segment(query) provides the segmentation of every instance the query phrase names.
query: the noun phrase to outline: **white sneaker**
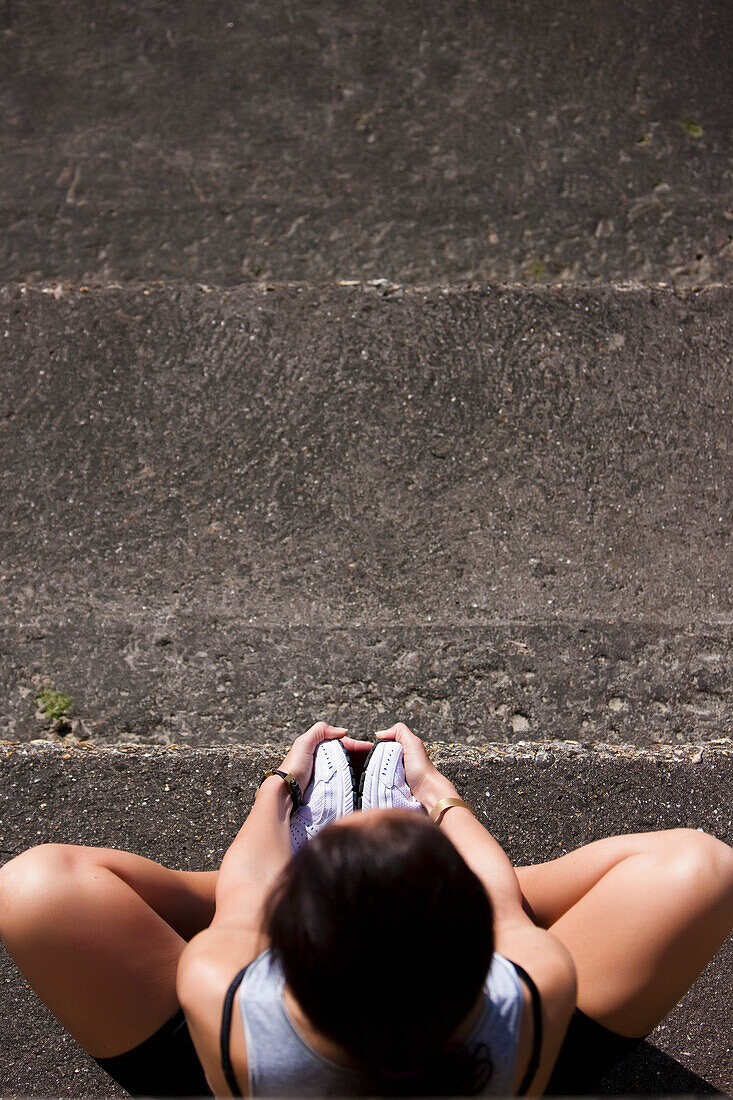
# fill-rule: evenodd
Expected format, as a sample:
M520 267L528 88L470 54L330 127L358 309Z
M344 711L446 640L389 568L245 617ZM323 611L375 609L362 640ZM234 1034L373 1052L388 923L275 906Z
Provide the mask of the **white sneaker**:
M347 753L342 743L338 740L324 741L316 748L312 778L303 795L303 804L291 815L290 824L292 852L296 852L326 826L344 814L353 813L355 806L355 794L353 774Z
M370 751L366 759L360 783L360 808L364 811L377 808L394 809L406 809L425 812L420 802L414 798L407 783L403 761L403 748L397 741L378 741Z

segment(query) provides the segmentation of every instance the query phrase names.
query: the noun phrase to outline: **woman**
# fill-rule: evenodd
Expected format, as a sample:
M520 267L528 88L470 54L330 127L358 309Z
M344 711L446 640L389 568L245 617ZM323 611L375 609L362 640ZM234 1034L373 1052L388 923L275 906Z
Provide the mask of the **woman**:
M343 737L347 731L319 722L295 741L277 773L269 774L218 872L175 872L129 852L67 845L40 845L0 868L0 936L27 980L80 1045L131 1092L148 1095L205 1095L268 1094L319 1094L352 1091L553 1093L582 1092L653 1029L682 996L725 939L733 922L733 850L711 836L685 829L602 839L548 863L516 869L427 756L420 740L401 723L377 736L402 746L406 783L427 814L391 809L346 813L292 857L291 810L310 778L320 744L339 741L362 764L371 744ZM280 997L275 1020L271 990Z

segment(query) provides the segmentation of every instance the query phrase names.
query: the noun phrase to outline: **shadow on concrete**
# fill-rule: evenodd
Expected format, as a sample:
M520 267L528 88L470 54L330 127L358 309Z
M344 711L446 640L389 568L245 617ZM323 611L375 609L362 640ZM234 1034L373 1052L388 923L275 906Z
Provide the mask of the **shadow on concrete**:
M703 1078L688 1069L674 1058L660 1050L646 1040L637 1050L603 1078L598 1088L598 1095L628 1096L633 1095L709 1095L720 1096L725 1095Z

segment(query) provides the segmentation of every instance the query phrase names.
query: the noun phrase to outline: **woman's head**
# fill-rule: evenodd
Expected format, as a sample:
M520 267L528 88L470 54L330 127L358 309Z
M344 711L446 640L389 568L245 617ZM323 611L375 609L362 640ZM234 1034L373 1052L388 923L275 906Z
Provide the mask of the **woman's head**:
M411 1070L441 1048L475 1004L490 964L493 947L492 910L483 886L447 838L423 817L407 811L373 811L344 819L323 831L291 861L270 897L265 918L272 948L282 964L287 984L306 1015L322 1033L346 1048L357 1060L374 1069Z

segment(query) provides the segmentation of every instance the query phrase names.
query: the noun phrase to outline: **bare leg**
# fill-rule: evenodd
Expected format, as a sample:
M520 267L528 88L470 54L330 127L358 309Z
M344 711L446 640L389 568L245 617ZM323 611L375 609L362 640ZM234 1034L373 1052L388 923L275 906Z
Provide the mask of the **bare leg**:
M546 864L516 869L520 885L540 924L559 938L569 948L578 972L578 1006L582 1011L617 1034L638 1037L648 1034L681 998L725 940L733 925L733 849L705 833L681 829L662 832L634 834L597 841Z
M0 934L9 953L36 992L75 1040L94 1057L111 1057L133 1048L160 1028L179 1008L175 983L178 960L186 942L210 923L214 913L214 892L218 872L187 872L168 869L144 857L112 849L48 843L29 849L0 868Z

